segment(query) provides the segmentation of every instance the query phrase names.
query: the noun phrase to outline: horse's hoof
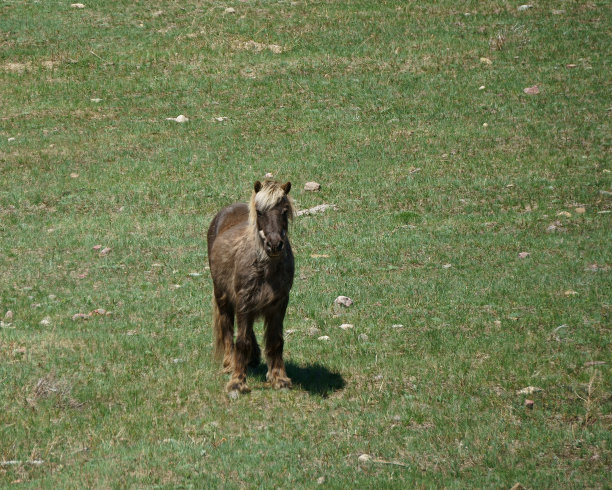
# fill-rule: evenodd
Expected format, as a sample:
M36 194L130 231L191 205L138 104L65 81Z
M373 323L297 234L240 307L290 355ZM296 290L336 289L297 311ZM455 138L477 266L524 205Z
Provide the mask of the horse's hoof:
M286 377L280 377L275 379L271 380L271 386L275 389L288 389L292 387L292 383L290 378Z
M223 373L228 374L232 373L233 372L233 368L231 364L228 364L223 366Z
M241 393L246 393L250 392L250 389L246 383L246 382L238 380L230 380L230 381L226 386L226 390L229 394L230 393L235 391Z

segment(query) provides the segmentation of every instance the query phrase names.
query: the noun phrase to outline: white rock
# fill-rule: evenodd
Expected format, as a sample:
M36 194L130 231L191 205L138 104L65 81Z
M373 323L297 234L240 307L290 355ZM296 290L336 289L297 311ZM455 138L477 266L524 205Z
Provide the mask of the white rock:
M188 274L189 276L194 277L200 277L201 275L200 273L196 272L192 272Z
M530 395L537 392L543 391L542 388L537 387L533 386L529 386L517 391L516 394L522 395L522 394L526 395Z
M448 263L446 265L445 263L442 267L442 268L447 269L451 268L452 266L452 264Z
M230 391L227 396L231 400L236 400L238 399L240 395L238 391L236 390L232 390L234 391Z
M394 324L393 323L392 328L402 328L405 326L402 324Z
M525 11L533 7L533 5L531 4L523 4L525 5L521 5L516 9L519 11Z
M47 326L51 324L51 321L49 317L45 317L45 318L41 320L39 324L42 326Z
M98 103L102 101L102 99L100 98L91 98L90 101L96 103Z
M345 330L354 328L354 325L352 324L343 324L339 326L339 328Z
M319 183L315 182L307 182L304 186L304 190L307 191L319 191L321 187L321 186Z
M335 304L340 305L345 307L349 307L353 304L353 300L351 298L344 296L338 296L334 301Z
M271 179L275 176L271 173L269 172L265 174L264 178L269 179Z
M324 212L328 209L337 209L337 206L334 204L321 204L311 208L297 211L296 214L298 216L315 214Z
M358 461L363 463L366 462L370 461L373 458L368 454L364 454L366 453L362 454L358 457Z
M13 311L9 310L8 310L5 315L5 319L8 320L14 319L13 318L14 314Z
M213 118L218 122L222 122L228 119L228 118L224 116L221 116Z
M73 3L72 5L71 3L71 8L74 8L81 9L85 8L85 5L81 3Z
M184 123L190 120L185 116L181 114L175 118L166 118L166 120L174 121L180 123Z
M325 335L318 337L318 340L323 341L329 341L330 339L330 337Z
M226 7L228 8L225 8L225 13L234 13L236 12L234 8L230 7Z
M479 90L484 90L485 88L485 86L483 85L479 87Z
M325 478L326 477L322 476L317 479L317 484L319 485L323 485L321 484L325 483Z

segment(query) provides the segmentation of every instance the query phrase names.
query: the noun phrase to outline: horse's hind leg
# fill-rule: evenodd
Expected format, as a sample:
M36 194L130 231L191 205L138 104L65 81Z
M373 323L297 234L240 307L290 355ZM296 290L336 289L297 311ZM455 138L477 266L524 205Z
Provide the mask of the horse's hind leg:
M283 321L287 305L287 300L265 316L265 350L268 367L268 371L266 377L273 388L288 388L292 385L291 380L287 375L283 358L283 350L284 346L283 333Z
M261 361L261 351L256 338L253 328L250 328L248 334L250 338L250 342L251 346L250 354L248 358L248 366L253 368L258 367Z
M223 355L223 371L229 373L232 369L232 363L234 347L234 312L232 306L222 302L222 306L220 306L216 298L213 297L213 325L215 337L215 351L217 356L220 357Z

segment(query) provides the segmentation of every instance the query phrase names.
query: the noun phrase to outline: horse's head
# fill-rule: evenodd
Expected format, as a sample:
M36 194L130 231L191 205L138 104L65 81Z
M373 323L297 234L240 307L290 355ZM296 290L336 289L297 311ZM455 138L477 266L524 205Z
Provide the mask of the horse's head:
M255 181L254 190L251 201L250 219L252 224L256 227L258 237L261 241L261 245L267 256L272 258L281 256L287 240L288 222L293 216L293 207L288 196L291 186L290 182L283 184L272 181Z

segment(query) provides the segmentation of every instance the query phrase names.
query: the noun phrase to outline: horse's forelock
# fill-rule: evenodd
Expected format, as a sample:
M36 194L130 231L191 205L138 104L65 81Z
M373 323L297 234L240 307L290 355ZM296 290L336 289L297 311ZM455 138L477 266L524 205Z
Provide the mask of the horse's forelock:
M258 192L253 191L249 208L250 208L249 217L252 224L256 222L256 211L265 212L273 208L284 198L286 198L289 208L289 217L292 218L294 214L294 210L291 200L278 182L272 181L265 181Z

